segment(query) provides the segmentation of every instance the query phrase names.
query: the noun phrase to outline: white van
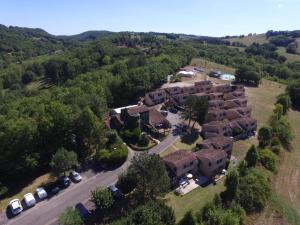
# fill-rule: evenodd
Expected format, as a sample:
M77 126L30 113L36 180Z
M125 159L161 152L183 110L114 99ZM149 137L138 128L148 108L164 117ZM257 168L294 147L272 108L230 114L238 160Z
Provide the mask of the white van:
M27 206L30 207L34 206L36 204L36 200L33 195L32 193L28 193L24 195L24 200Z

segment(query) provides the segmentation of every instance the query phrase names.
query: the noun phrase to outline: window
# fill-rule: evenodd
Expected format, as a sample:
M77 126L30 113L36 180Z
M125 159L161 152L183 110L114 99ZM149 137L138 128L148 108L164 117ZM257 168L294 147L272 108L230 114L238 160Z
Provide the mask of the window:
M190 165L193 165L193 162L190 162Z
M185 164L183 168L184 168L185 170L186 166Z
M175 173L177 170L177 168L175 166L174 169Z
M217 164L220 164L223 160L224 159L219 159L218 161L217 159Z
M209 162L208 164L209 168L211 166L211 162Z

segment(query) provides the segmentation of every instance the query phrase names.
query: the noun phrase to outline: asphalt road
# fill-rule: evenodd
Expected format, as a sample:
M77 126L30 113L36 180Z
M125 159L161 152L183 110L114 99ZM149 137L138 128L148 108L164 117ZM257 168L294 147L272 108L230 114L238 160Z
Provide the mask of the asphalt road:
M24 211L17 216L10 219L8 219L5 212L0 215L0 225L52 225L57 224L57 217L69 206L74 206L78 203L82 203L86 205L90 196L90 192L99 186L106 187L116 182L119 175L127 169L131 160L135 153L130 149L127 161L119 168L111 171L104 171L94 174L89 173L82 173L83 179L79 184L73 184L68 188L57 195L49 199L40 202L34 207ZM179 121L179 115L170 113L167 118L172 123L172 130L168 137L150 150L150 153L154 153L159 154L165 150L179 137L180 129L175 126Z

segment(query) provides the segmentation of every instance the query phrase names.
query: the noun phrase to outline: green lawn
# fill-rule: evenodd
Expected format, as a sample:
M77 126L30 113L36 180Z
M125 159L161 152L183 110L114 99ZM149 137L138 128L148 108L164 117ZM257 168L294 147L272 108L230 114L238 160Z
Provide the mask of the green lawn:
M195 189L189 193L183 196L178 196L173 193L175 192L171 192L164 198L166 199L166 203L173 208L177 219L179 221L188 210L192 210L195 212L199 211L205 204L213 199L216 193L219 193L225 190L224 185L224 179L223 179L216 184L218 185L210 185L204 188L200 187Z
M259 34L251 36L246 36L242 38L237 37L237 38L224 39L232 42L238 42L242 43L247 46L248 46L255 42L256 43L262 44L264 43L268 43L268 39L267 41L265 34Z

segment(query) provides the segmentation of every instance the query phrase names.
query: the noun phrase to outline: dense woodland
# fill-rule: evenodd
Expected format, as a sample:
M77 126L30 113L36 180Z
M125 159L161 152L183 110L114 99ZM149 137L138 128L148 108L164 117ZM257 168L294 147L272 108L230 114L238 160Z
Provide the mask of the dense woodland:
M252 85L259 85L260 79L264 77L278 80L289 84L288 91L294 106L300 106L300 62L288 63L285 57L275 52L277 44L252 44L243 52L231 47L216 38L189 36L182 36L174 34L136 33L87 32L77 36L53 36L40 29L34 29L0 26L0 173L1 183L8 183L17 178L21 178L25 175L37 175L40 171L48 170L50 161L55 152L62 147L77 153L79 162L83 160L96 150L111 148L114 136L104 125L104 119L110 108L127 105L134 102L148 91L155 89L165 82L168 75L173 73L179 68L188 64L193 57L202 57L215 62L236 68L237 80ZM278 37L273 33L268 36Z

